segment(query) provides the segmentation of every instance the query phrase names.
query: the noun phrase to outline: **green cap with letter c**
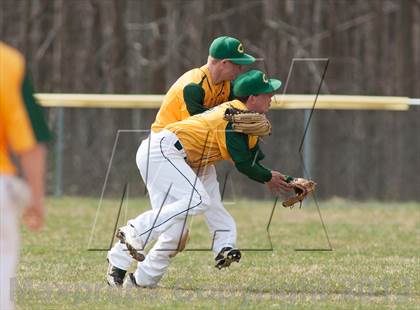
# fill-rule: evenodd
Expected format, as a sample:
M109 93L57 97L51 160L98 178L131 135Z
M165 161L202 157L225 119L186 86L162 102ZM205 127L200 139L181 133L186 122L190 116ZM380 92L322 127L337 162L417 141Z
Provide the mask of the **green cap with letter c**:
M255 62L255 58L252 56L244 52L244 48L242 44L238 39L231 37L226 36L222 36L215 39L210 46L209 51L209 55L216 59L222 60L225 59L230 61L235 64L242 65L246 65Z
M281 87L282 81L275 79L268 79L265 74L265 73L259 70L250 70L240 75L233 83L233 93L235 97L245 97L249 96L269 93L273 93Z

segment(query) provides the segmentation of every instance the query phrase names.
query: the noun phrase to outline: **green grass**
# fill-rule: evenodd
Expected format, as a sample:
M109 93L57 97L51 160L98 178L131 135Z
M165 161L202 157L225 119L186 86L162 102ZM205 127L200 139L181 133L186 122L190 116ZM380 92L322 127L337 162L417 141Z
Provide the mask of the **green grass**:
M266 252L244 252L240 264L235 264L229 269L220 271L213 267L213 256L211 252L183 252L174 259L159 288L153 289L119 290L107 288L104 277L107 266L106 252L87 251L93 223L98 204L98 199L66 198L47 200L48 218L46 226L42 232L36 234L23 230L21 256L18 275L17 304L19 309L177 309L193 308L232 309L244 308L267 309L312 309L319 308L418 309L420 302L420 249L420 203L396 203L382 204L374 202L359 203L340 200L321 202L322 213L333 248L331 252L296 252L294 248L329 248L315 207L309 204L302 209L297 208L290 210L278 206L272 220L270 233L274 250ZM238 228L238 247L243 248L270 248L266 228L273 202L241 201L227 207L236 220ZM100 209L90 247L108 248L120 201L105 200ZM210 248L211 240L202 217L194 217L190 223L191 239L188 248ZM148 208L148 203L143 200L130 200L129 206L125 205L121 213L120 223Z

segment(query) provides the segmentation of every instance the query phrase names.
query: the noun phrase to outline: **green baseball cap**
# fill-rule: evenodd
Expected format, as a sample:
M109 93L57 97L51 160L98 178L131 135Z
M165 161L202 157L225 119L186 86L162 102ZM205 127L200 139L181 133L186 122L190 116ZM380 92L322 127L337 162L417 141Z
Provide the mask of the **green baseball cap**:
M248 54L244 53L244 49L242 43L238 40L234 38L226 36L222 36L215 39L210 46L209 51L209 55L216 59L226 59L232 62L239 65L246 65L255 62L255 58Z
M272 93L279 89L282 83L280 80L274 79L268 79L265 74L261 71L257 70L250 70L240 75L233 83L233 93L235 97L244 97L268 93Z

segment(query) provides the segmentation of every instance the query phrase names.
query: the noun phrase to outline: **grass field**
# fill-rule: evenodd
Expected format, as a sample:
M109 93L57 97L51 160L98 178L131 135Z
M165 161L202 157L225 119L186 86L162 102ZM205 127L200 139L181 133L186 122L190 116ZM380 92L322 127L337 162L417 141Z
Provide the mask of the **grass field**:
M229 269L220 271L213 267L213 257L211 252L191 251L180 253L173 261L159 288L153 289L118 290L108 288L104 278L107 266L106 252L88 251L88 244L98 203L97 199L74 198L48 199L48 216L47 225L41 233L33 234L23 229L21 257L17 282L17 304L19 309L177 309L195 308L230 309L246 308L263 309L326 309L349 308L384 309L420 309L420 203L398 203L381 204L373 202L359 203L340 200L321 202L321 209L333 249L325 252L295 251L296 248L329 248L315 206L310 204L290 210L277 206L270 227L273 251L245 251L240 264L235 264ZM241 202L226 206L238 222L239 248L263 249L271 246L266 230L273 202ZM101 207L92 240L91 247L108 248L120 201L105 200ZM195 217L191 223L192 236L188 248L210 248L211 239L201 217ZM120 223L149 207L145 200L132 200L122 209Z

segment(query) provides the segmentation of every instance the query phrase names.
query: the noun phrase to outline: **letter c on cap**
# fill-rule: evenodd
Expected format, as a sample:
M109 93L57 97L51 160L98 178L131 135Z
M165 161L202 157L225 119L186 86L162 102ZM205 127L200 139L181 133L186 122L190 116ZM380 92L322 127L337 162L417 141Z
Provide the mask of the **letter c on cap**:
M264 73L262 77L264 82L264 83L268 83L269 82L268 79Z

